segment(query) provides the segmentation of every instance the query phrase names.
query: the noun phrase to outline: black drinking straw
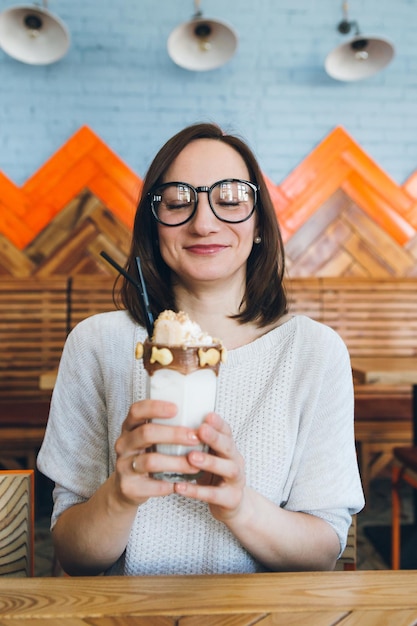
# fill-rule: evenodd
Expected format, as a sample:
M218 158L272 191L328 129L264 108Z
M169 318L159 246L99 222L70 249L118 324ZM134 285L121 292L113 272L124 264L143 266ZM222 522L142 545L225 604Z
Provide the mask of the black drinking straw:
M151 311L150 306L147 290L142 271L141 262L139 257L137 255L136 259L136 263L139 277L139 289L142 303L145 314L146 320L146 325L148 333L149 338L151 339L153 333L154 321L153 315Z
M135 281L117 262L104 251L100 251L100 255L120 273L135 286L139 293L142 306L144 311L147 331L150 339L153 333L154 319L151 311L146 287L143 276L139 257L136 257L136 261L140 282Z

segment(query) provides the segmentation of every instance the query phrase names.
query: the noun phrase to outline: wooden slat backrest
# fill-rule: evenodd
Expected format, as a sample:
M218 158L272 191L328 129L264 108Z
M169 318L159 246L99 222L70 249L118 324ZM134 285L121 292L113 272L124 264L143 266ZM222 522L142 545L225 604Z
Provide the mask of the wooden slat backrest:
M351 357L404 357L417 355L417 278L387 279L365 279L356 278L330 278L292 279L287 290L295 295L292 300L291 312L305 313L335 329L347 344Z
M366 279L345 280L337 279L325 279L324 284L323 321L338 331L348 346L352 357L370 356L375 357L395 356L400 357L415 356L417 352L417 279L370 280Z
M34 470L2 470L0 474L0 576L17 577L33 576L34 572Z
M97 313L116 309L113 299L114 275L88 276L78 275L72 278L26 279L0 278L0 398L23 397L39 397L39 374L57 367L67 332L83 319ZM415 356L417 352L417 279L295 278L286 282L291 312L303 313L334 328L344 339L352 357L369 356Z
M0 285L0 397L16 397L20 399L39 395L39 377L42 371L57 367L66 335L67 317L67 281L65 277L60 278L36 280L35 278L19 279L1 277Z
M334 278L325 277L321 278L295 278L290 281L289 292L295 294L290 300L291 305L290 312L307 314L333 328L344 339L351 357L412 357L417 355L417 278ZM369 481L380 472L391 459L390 450L397 445L411 443L412 422L411 399L411 385L400 385L364 384L359 380L355 380L355 437L358 449L363 485L366 498L369 493Z
M298 278L291 280L286 280L285 284L289 307L290 312L297 313L301 313L310 317L318 321L322 321L323 313L322 309L323 303L322 281L318 278Z
M113 288L115 280L114 276L83 276L79 275L72 278L70 282L70 326L73 327L82 320L94 314L115 310L116 306L113 297Z

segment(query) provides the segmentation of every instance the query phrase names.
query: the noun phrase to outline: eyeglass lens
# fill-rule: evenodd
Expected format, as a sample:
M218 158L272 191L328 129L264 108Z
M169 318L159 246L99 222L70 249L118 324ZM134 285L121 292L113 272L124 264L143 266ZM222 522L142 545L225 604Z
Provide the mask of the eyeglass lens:
M244 181L234 180L226 180L215 183L209 190L201 188L196 189L184 183L169 183L156 188L151 195L152 210L159 221L167 225L178 225L184 223L191 218L195 210L198 199L198 193L208 192L210 206L216 216L221 220L233 223L243 221L249 217L254 209L256 198L256 191L251 185Z

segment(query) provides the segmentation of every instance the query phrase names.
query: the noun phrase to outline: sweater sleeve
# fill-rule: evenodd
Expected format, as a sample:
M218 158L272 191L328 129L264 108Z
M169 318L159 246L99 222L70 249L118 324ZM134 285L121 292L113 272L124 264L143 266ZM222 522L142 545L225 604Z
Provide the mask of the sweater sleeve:
M288 499L284 507L296 511L303 511L322 518L330 523L338 535L342 552L346 544L346 539L352 515L363 508L364 501L357 462L354 435L354 404L352 374L349 355L346 347L338 334L324 326L324 341L315 341L315 337L305 337L304 348L305 367L299 368L298 392L301 397L301 414L296 452L287 485ZM322 332L323 328L315 327Z
M132 366L134 341L132 332L126 333L126 324L121 311L91 317L78 324L68 337L62 355L55 387L53 393L50 412L44 440L37 461L38 469L56 483L52 526L63 511L74 504L87 500L108 477L113 470L114 462L113 444L132 401ZM105 384L111 379L112 385Z

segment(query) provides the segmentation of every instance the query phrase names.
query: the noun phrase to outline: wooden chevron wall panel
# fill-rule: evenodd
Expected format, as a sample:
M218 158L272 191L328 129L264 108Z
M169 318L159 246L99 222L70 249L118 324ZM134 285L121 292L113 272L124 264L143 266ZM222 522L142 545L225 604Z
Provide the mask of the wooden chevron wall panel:
M122 265L130 247L130 229L94 195L88 190L84 190L56 215L32 242L22 251L4 238L0 241L0 275L16 276L20 278L34 276L41 278L57 276L64 276L100 274L114 274L114 270L100 257L100 252L104 249Z
M279 186L266 178L286 245L287 263L290 276L415 276L417 253L417 171L401 186L396 184L341 127L336 127ZM20 188L0 172L0 274L17 277L114 273L98 254L104 248L122 264L129 248L130 231L142 183L141 179L87 127L83 127Z
M290 276L320 276L401 277L417 275L417 247L417 240L414 236L406 245L402 245L355 203L351 199L345 192L339 189L319 207L311 218L303 223L295 234L286 241L287 266Z
M123 224L131 226L135 209L141 186L141 180L87 127L82 127L43 167L19 189L5 175L0 175L0 187L2 191L0 203L0 233L5 236L19 249L23 249L85 188L102 201Z

